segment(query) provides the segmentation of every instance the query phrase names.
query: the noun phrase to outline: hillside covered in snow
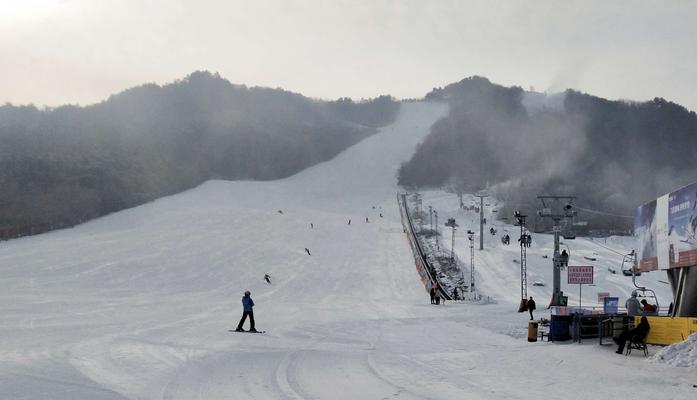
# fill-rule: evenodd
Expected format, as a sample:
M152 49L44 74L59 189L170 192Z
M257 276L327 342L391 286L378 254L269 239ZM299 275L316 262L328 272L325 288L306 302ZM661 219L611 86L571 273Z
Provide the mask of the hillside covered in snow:
M524 338L529 316L516 312L519 293L515 263L517 245L504 247L487 238L487 250L476 256L478 280L483 292L494 300L489 304L453 302L433 307L419 279L401 223L397 201L397 170L429 132L431 125L447 113L447 105L436 102L404 103L396 120L331 159L287 178L268 181L210 181L191 190L110 215L73 228L0 243L0 398L53 399L419 399L535 399L551 396L572 399L594 399L606 397L685 399L694 396L694 371L614 354L614 349L589 342L583 344L527 343ZM606 268L617 265L616 254L602 246L625 252L629 246L621 241L598 244L584 239L569 243L573 260L588 254L597 254L598 287L583 292L589 303L601 288L623 297L631 289L629 278L607 274ZM536 234L530 253L530 279L549 280L549 237ZM251 290L257 327L266 334L232 333L242 312L240 298L245 290ZM460 214L455 195L433 191L426 200L467 227L474 214ZM459 258L469 260L461 232L455 239ZM658 275L648 274L646 283L661 288ZM530 289L542 301L549 288ZM264 273L271 276L271 285L263 282ZM567 288L572 304L575 288Z

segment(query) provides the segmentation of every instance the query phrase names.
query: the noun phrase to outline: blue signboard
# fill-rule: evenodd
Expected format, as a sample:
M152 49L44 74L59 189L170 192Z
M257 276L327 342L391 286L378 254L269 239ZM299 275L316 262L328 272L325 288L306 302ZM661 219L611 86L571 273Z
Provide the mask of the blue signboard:
M604 300L604 313L607 314L617 314L618 310L619 302L619 298L617 297L605 297Z

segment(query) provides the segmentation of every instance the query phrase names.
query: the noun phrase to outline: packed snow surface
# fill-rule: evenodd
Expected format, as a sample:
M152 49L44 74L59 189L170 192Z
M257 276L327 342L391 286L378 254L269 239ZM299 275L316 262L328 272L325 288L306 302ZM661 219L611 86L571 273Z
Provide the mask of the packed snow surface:
M515 312L518 298L517 274L508 259L514 257L516 247L493 246L478 256L479 285L498 303L486 305L451 303L433 307L417 276L409 246L402 231L396 197L396 170L426 135L432 123L448 110L443 105L428 103L405 103L396 122L324 163L284 180L268 182L209 182L193 190L96 220L78 227L0 244L0 399L536 399L549 397L575 399L622 398L686 399L694 397L694 371L618 355L592 341L583 344L527 343L524 338L528 316ZM241 315L241 295L247 289L253 293L257 326L267 334L231 333ZM601 275L611 292L626 296L630 287L626 277ZM601 247L580 240L579 252L602 252ZM462 259L469 260L460 237L455 247ZM543 300L547 287L530 291ZM448 203L455 197L441 192L441 201ZM271 276L271 285L263 281L264 273ZM545 249L550 243L535 237ZM540 278L549 279L540 268Z
M668 346L662 349L653 356L653 359L659 362L679 367L687 367L697 369L697 334L691 334L687 340Z

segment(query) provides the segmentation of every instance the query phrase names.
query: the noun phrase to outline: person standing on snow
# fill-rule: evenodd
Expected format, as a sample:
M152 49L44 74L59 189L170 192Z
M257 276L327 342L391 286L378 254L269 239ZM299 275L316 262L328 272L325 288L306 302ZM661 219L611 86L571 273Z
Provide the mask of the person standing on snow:
M270 281L270 276L267 274L264 275L264 280L265 280L267 284L268 284L272 283Z
M625 306L626 307L628 316L637 316L642 314L641 310L641 306L640 303L637 298L637 292L632 290L631 297L626 301Z
M242 299L243 311L243 315L236 329L237 332L244 332L243 325L249 315L250 321L250 327L249 332L258 332L255 328L255 323L253 311L254 303L252 299L249 291L245 291L244 296Z
M435 304L435 288L432 286L430 290L430 294L431 304Z
M527 307L529 311L530 315L530 320L532 320L534 319L533 314L533 312L536 308L536 304L531 295L529 299L527 302Z

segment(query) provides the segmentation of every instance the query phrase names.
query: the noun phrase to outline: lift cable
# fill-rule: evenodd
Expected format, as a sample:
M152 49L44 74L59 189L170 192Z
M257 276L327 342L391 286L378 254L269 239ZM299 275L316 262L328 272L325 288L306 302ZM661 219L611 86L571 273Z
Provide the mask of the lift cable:
M622 215L604 212L585 208L578 206L574 206L576 209L584 211L595 214L610 216L618 217L622 218L633 219L636 217L632 216Z

